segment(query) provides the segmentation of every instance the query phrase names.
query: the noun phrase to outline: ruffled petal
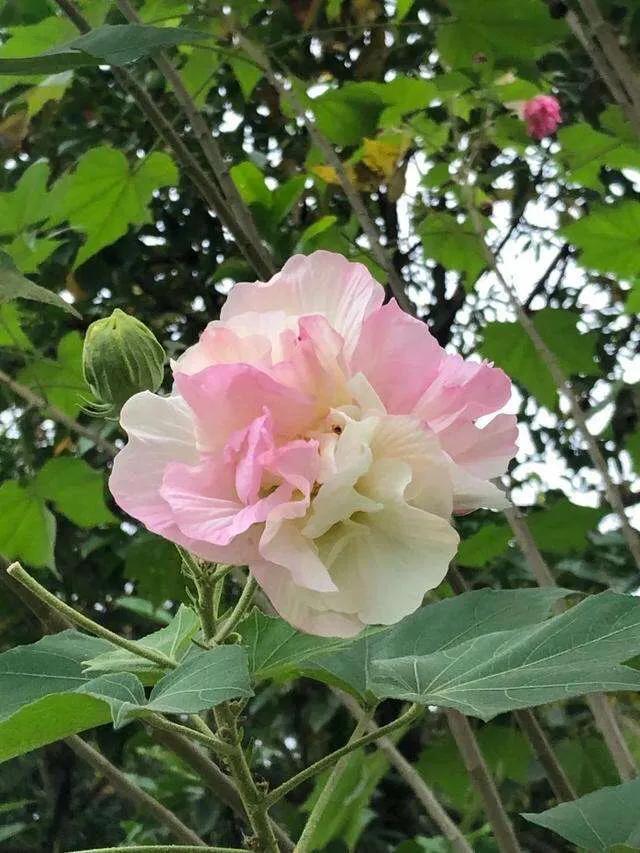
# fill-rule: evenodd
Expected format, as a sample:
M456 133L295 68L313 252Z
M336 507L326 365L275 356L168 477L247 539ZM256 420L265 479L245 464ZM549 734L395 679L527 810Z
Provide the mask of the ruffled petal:
M297 255L288 260L283 269L267 282L239 283L233 287L221 312L221 319L225 321L248 312L281 311L288 315L299 316L319 314L326 318L334 330L344 338L347 350L351 352L356 345L362 324L366 316L382 304L384 296L384 287L375 281L364 265L350 262L340 255L322 250L307 256Z

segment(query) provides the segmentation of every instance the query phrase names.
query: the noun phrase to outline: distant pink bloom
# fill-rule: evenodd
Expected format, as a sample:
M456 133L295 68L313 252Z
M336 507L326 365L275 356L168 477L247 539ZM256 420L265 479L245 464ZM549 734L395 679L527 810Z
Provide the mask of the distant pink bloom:
M295 626L314 634L350 636L368 624L394 623L419 606L425 592L441 583L459 542L450 516L483 507L504 508L504 495L489 480L502 474L516 449L516 418L499 413L480 430L475 422L498 411L510 399L511 383L500 369L444 352L423 323L402 312L394 301L383 306L384 291L363 266L321 250L307 257L295 255L271 281L234 286L218 321L210 322L199 340L173 364L174 390L168 398L145 392L133 396L122 409L122 424L130 439L115 461L109 485L120 506L150 529L207 560L247 565L279 613Z
M522 117L526 124L528 134L535 139L541 139L554 133L562 121L561 109L558 101L555 97L546 95L538 95L527 101L522 106Z

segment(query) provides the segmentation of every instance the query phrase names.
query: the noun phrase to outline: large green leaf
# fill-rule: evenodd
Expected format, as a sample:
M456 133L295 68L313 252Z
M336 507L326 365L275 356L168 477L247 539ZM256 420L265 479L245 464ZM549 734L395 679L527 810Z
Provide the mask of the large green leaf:
M56 525L55 518L46 506L42 499L13 480L0 484L0 552L7 559L19 559L29 565L37 567L44 566L53 568L55 564L54 555L54 548L56 536Z
M375 84L349 82L338 89L332 90L308 102L314 113L319 129L333 142L339 145L350 145L359 144L364 137L371 136L375 130L384 105Z
M604 853L617 845L624 845L632 849L640 849L640 812L638 808L640 801L640 779L635 779L616 786L607 787L582 797L572 802L563 803L539 814L527 813L521 815L531 822L556 833L579 847Z
M429 654L491 632L502 631L540 621L548 615L554 602L567 594L565 590L553 589L508 590L502 591L482 589L425 606L397 624L387 628L374 630L352 640L313 637L298 631L282 620L254 611L239 628L248 649L250 670L256 679L284 679L302 674L332 684L338 684L362 696L367 691L367 668L373 659L397 657L408 654Z
M138 24L106 24L68 42L48 48L38 56L26 56L0 57L0 75L31 75L52 74L79 67L106 64L119 66L129 64L151 54L157 50L183 43L197 41L210 37L205 33L184 28L157 27Z
M57 510L69 518L73 523L82 527L91 527L103 524L111 524L118 521L106 506L104 491L104 473L95 469L82 459L70 457L50 458L37 474L32 486L32 492L53 503Z
M482 354L519 382L545 406L553 410L557 404L557 393L555 384L548 369L542 361L533 344L518 323L493 322L488 324L484 331L484 341L481 347ZM569 310L546 308L536 313L532 321L545 342L554 353L564 371L570 375L598 375L599 370L595 360L596 332L580 333L576 327L578 316Z
M79 318L80 314L68 303L57 294L32 282L21 274L16 267L12 258L4 252L0 252L0 304L19 298L52 305L66 311Z
M0 762L72 734L108 722L110 715L108 704L88 694L82 695L76 692L92 680L82 672L82 660L100 653L111 646L107 642L70 630L44 638L33 645L14 648L0 655Z
M596 530L598 524L605 513L601 509L576 505L564 497L540 512L532 513L527 519L528 526L539 548L554 553L562 554L572 551L582 551L588 546L587 534Z
M606 592L589 598L564 613L541 624L486 635L428 655L418 653L386 660L374 659L369 669L368 687L376 696L399 698L458 709L466 714L486 719L516 708L528 707L596 691L637 690L640 686L640 671L619 665L640 652L640 601L634 597Z
M79 161L75 170L58 181L52 191L50 222L54 223L69 222L71 226L86 235L86 241L79 250L75 263L77 267L104 247L114 242L126 233L130 225L139 225L149 220L148 204L154 191L159 187L178 183L178 175L175 165L169 156L162 152L154 152L131 169L123 153L105 145L89 150Z
M558 134L558 140L562 146L561 159L566 163L571 181L597 188L601 185L598 179L600 168L604 166L616 168L640 168L640 146L637 141L614 135L603 133L584 123L577 123L561 129Z
M637 276L640 272L640 203L633 201L624 201L614 205L601 205L592 209L586 216L563 227L562 232L571 243L581 250L580 260L583 265L603 272L631 278Z
M47 160L38 160L28 167L17 182L14 189L8 192L0 193L0 235L16 235L28 227L44 221L48 215L48 193L47 186L50 174L50 168Z

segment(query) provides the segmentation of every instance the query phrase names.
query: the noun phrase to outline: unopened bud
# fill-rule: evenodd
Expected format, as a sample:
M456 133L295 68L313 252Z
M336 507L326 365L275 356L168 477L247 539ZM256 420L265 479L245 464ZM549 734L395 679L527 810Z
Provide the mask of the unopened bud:
M151 331L141 321L119 309L115 309L110 317L94 321L87 330L83 350L83 373L87 383L98 402L98 408L105 413L117 415L125 401L134 394L144 390L157 391L162 382L164 373L165 352Z

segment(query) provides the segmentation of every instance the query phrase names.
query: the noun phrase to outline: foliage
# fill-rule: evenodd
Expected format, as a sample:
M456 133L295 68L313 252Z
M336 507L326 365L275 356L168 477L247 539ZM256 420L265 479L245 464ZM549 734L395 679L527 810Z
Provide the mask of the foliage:
M135 0L140 22L131 23L107 0L76 2L92 31L81 35L54 0L7 1L0 11L0 374L0 554L19 561L57 597L138 645L126 650L82 630L43 627L4 581L0 586L0 762L0 847L17 851L66 850L121 844L170 844L176 838L145 809L123 800L60 741L80 732L139 786L162 802L209 844L241 846L247 828L190 765L149 732L154 713L182 723L213 705L241 714L246 761L272 789L346 742L354 726L339 691L376 710L380 726L396 718L407 699L425 705L419 723L389 736L411 768L430 786L475 851L495 853L501 846L448 727L448 708L467 713L523 849L637 846L637 781L623 783L581 695L607 689L631 754L640 763L637 727L639 628L636 569L550 366L524 331L487 261L485 242L493 247L538 334L566 373L632 520L637 520L640 435L637 353L640 298L638 246L640 144L632 113L621 108L572 30L563 3L536 0L396 0L201 3ZM464 355L488 358L514 378L522 448L505 482L559 588L534 589L534 574L506 517L482 512L455 519L462 538L457 570L471 590L462 594L454 574L414 616L349 641L310 637L260 610L249 611L223 644L208 649L197 614L198 594L174 547L131 522L114 505L104 482L121 434L116 420L99 417L82 369L82 346L89 325L119 309L144 322L174 359L216 318L232 283L258 277L199 176L248 209L275 269L295 252L326 248L362 262L384 283L389 280L346 197L339 172L304 127L300 105L332 146L382 238L384 251L432 334ZM386 752L356 751L323 808L312 849L412 853L453 849ZM560 805L537 756L511 711L532 706L580 799ZM551 91L561 101L564 123L555 139L528 139L515 103ZM329 778L326 770L278 801L271 814L296 838ZM211 158L193 121L180 111L181 92L154 63L163 48L222 152L223 173L212 180ZM640 16L631 0L599 4L634 63L640 36ZM165 142L140 105L139 89L185 143L188 155ZM258 45L290 88L283 95L234 35ZM219 602L222 625L240 596L239 577L231 573ZM134 651L171 658L173 670Z

